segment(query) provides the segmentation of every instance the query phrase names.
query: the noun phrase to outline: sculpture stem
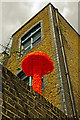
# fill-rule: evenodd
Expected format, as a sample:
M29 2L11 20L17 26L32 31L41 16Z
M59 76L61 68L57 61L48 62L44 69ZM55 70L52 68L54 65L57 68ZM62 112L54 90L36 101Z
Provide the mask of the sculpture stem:
M41 87L42 83L41 76L40 75L35 73L33 76L33 91L36 91L40 94L42 94Z
M41 70L41 66L40 62L36 61L33 63L33 87L32 85L33 91L36 91L40 94L42 94L41 87L42 83Z

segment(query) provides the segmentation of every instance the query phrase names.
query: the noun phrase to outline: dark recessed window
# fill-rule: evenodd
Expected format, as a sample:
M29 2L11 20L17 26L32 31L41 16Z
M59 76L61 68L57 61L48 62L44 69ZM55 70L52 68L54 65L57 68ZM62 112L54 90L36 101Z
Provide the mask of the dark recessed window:
M34 84L32 83L33 79L32 76L26 76L22 69L18 71L16 75L22 80L26 82L28 86L32 86ZM42 92L43 90L43 86L44 88L43 83L43 75L42 78Z
M28 86L32 86L32 77L30 76L26 76L22 69L21 70L17 72L17 75L21 80L26 81L26 82Z
M22 49L25 50L21 53L24 54L34 47L35 46L41 41L41 23L40 22L37 24L25 33L26 34L22 36L21 39L21 51Z

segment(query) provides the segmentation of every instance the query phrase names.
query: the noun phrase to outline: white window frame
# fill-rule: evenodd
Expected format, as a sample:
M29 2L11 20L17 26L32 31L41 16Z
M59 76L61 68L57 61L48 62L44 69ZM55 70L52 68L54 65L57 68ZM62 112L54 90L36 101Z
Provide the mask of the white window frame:
M20 54L21 53L21 55L19 54L19 56L17 56L17 59L21 57L22 57L23 53L24 52L20 50L23 50L23 46L21 44L21 38L32 29L37 25L40 23L40 28L39 28L33 33L30 35L33 36L32 35L36 33L39 29L41 29L41 37L40 35L41 39L41 41L43 36L42 35L42 23L43 25L42 20L41 20L35 24L29 29L19 38L18 42L18 46L19 52ZM30 51L33 47L33 42L34 44L33 40L32 36L31 38L31 43L25 50L31 46L31 47ZM25 39L24 43L26 41ZM40 40L39 44L41 42ZM29 37L30 37L30 36L29 35ZM28 38L27 37L27 39L28 39ZM37 40L36 39L36 41L37 41ZM26 53L27 53L27 52L26 51ZM21 51L21 52L20 52L20 51Z

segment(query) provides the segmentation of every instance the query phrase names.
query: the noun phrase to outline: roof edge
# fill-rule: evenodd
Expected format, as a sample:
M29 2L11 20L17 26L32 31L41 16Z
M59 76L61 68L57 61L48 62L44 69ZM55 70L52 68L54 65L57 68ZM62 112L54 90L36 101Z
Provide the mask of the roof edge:
M75 29L67 20L67 19L64 18L58 10L58 9L55 8L58 12L60 16L64 19L71 28L79 35L79 34ZM53 7L54 7L54 6L53 5Z
M55 8L50 2L36 14L25 23L19 28L18 27L18 31L17 29L12 35L12 37L20 30L33 19L42 11L47 7L50 5L55 9L57 10L59 14L68 24L79 36L79 34L75 29L75 28L71 26L71 25L61 14L58 10L59 9Z
M49 3L36 14L25 23L17 30L15 30L17 31L12 34L12 37L20 30L27 24L34 18L42 11L47 7L50 5L54 7L55 10L55 8L49 1Z

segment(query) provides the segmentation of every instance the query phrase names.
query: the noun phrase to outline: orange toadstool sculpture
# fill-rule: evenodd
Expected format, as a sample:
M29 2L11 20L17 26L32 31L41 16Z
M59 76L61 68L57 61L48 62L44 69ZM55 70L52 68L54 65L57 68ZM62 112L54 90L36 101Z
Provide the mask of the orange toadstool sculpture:
M24 73L28 76L33 76L33 87L32 85L33 91L36 91L40 94L42 94L41 88L42 82L41 78L43 75L51 73L53 70L54 69L52 60L50 58L47 54L41 51L35 51L37 52L32 52L25 57L22 62L22 68Z

